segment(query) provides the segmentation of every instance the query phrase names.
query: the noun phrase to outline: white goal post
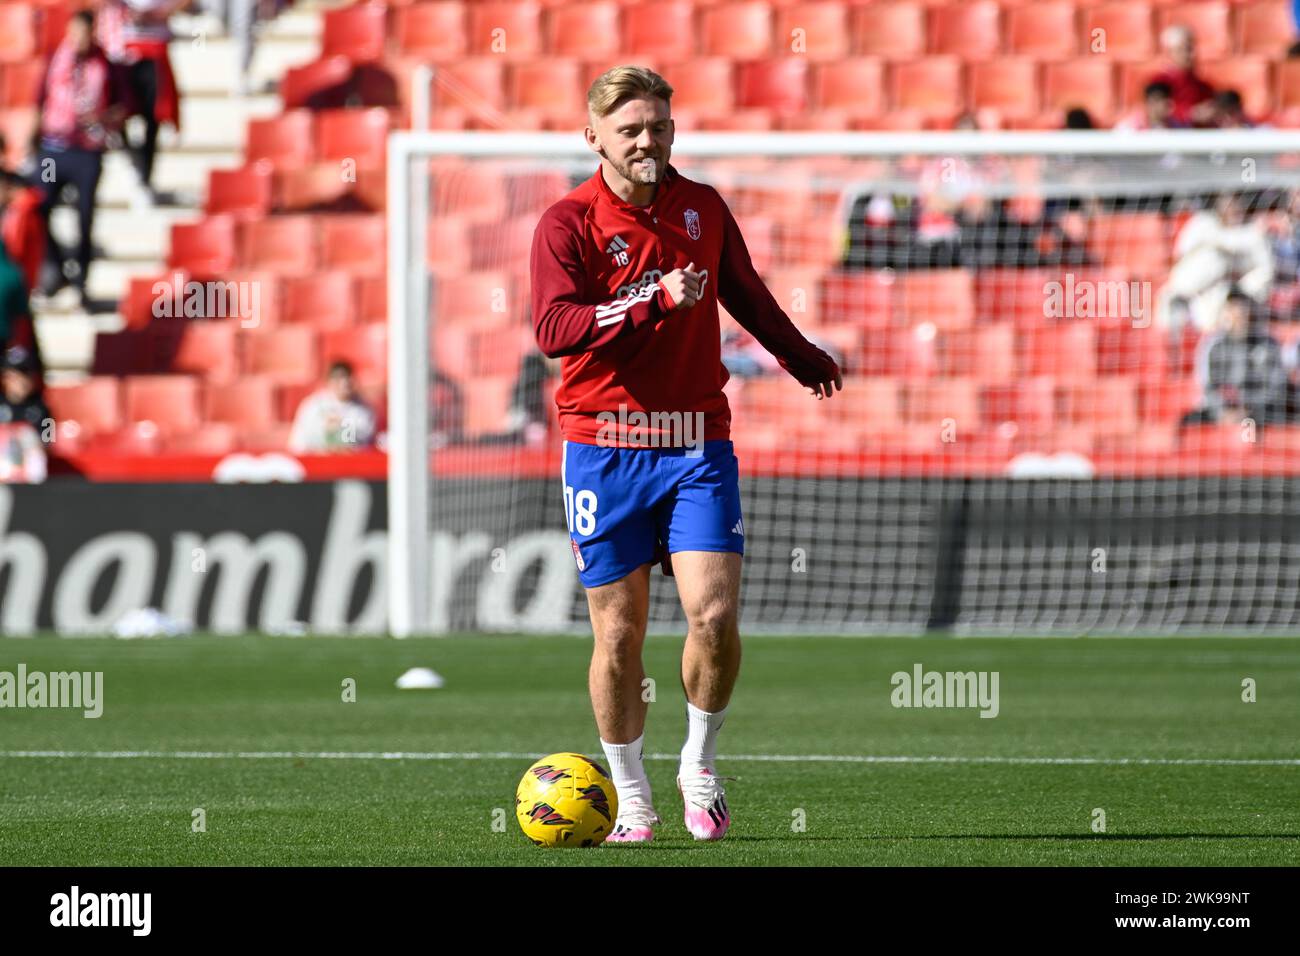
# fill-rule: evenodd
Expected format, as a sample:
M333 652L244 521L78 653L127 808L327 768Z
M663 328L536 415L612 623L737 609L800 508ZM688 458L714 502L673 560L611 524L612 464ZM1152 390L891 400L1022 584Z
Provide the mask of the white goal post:
M872 192L885 215L891 215L889 194L905 198L892 201L894 210L922 194L910 162L936 164L941 177L944 162L1039 160L1045 173L1030 185L1013 174L997 181L965 181L952 209L978 193L1000 201L1024 195L1049 204L1055 196L1072 203L1091 194L1107 198L1106 213L1157 210L1172 223L1181 223L1199 198L1224 191L1283 191L1300 188L1300 166L1293 161L1300 152L1300 131L1265 130L1120 132L1100 131L880 133L810 133L788 132L734 133L682 132L674 143L672 163L694 179L689 167L718 160L730 163L729 183L744 182L743 160L772 160L762 178L763 189L773 189L772 179L781 180L780 161L845 160L841 180L838 221L846 226ZM430 386L431 380L430 221L438 218L431 163L454 158L470 164L508 161L590 175L599 163L577 132L520 133L399 131L390 135L387 166L389 366L388 373L388 558L386 570L390 634L401 637L436 632L448 616L432 614L434 602L449 599L446 583L434 595L430 545L434 522L430 488L433 458L442 453L431 446ZM1037 587L1047 600L1058 599L1071 610L1061 625L1069 631L1213 627L1214 617L1159 609L1125 618L1125 610L1102 610L1091 584L1076 586L1056 580L1007 585L995 604L946 608L954 573L976 586L989 574L1034 572L1033 541L1018 543L1000 542L989 552L1008 565L984 566L968 557L956 571L941 571L917 593L916 602L893 615L881 612L880 628L897 633L910 629L909 621L959 627L958 631L1016 632L1022 629L1050 629L1056 617L1041 605L1029 614L1025 595ZM1070 405L1073 395L1086 395L1089 403L1112 391L1136 395L1149 384L1134 370L1121 387L1060 386L1045 400L1051 422L1043 428L1059 433L1075 424L1102 460L1107 454L1129 455L1134 462L1147 462L1146 454L1158 441L1146 433L1146 418L1133 417L1134 425L1114 426L1093 409L1079 416ZM810 614L808 629L821 633L874 630L862 623L879 609L852 605L853 579L866 565L852 565L843 580L826 584L828 590L802 604L778 588L771 589L791 612L773 614L772 626L786 632L801 629L796 613ZM900 421L907 421L909 396L920 394L929 376L950 376L986 407L993 383L976 380L981 370L969 368L984 352L944 372L945 355L930 352L921 365L898 377L902 391ZM981 485L963 490L960 505L918 534L928 542L930 534L971 535L988 517L980 509L1000 492ZM1118 489L1125 480L1192 478L1145 465L1098 475L1115 499L1126 503L1146 492ZM946 327L943 322L914 321L906 316L897 319L900 331L919 324L927 342L975 343L974 331ZM853 508L858 492L818 487L809 491L808 508L830 508L843 523L847 513L836 509ZM1241 618L1247 630L1257 625L1286 628L1295 618L1274 607L1267 615ZM1082 183L1061 170L1084 157L1095 163L1096 183ZM854 453L871 451L891 434L884 425L882 433L851 438ZM891 282L902 272L897 261L857 262L856 270L889 272ZM898 502L890 495L903 494L891 486L868 492L885 515ZM1279 477L1297 473L1287 460L1270 459L1259 475ZM936 259L926 269L979 271L984 265ZM1035 449L1025 442L1023 427L1018 439L1005 427L1001 436L1012 453ZM846 601L844 613L829 618L811 610L816 603ZM855 323L839 320L826 323L836 342L853 338L845 329ZM886 318L873 325L861 348L869 350L893 319ZM1258 599L1280 604L1288 600L1290 584L1282 581L1283 593L1258 591ZM1060 541L1047 545L1047 564L1055 568L1063 558ZM1236 458L1220 476L1256 478L1253 464L1244 472L1234 472ZM783 477L774 471L772 481L818 481L816 473L806 470L801 478ZM563 528L559 491L553 495L555 527ZM1174 462L1183 440L1176 434L1169 449L1165 461ZM1275 552L1270 544L1260 553L1285 562L1291 551ZM1025 380L1052 379L1051 372L1025 371ZM994 246L1008 234L1009 227L999 219ZM1007 271L1007 262L993 258L987 269ZM849 367L848 376L868 379L872 373ZM871 476L885 478L895 477L891 458L890 467ZM913 538L913 531L894 531L883 537ZM988 428L988 442L1000 440L994 422ZM1223 627L1234 630L1240 622L1228 614ZM793 167L793 182L806 173L805 165ZM1150 433L1169 433L1167 419ZM889 180L889 188L877 187L874 175ZM737 441L737 453L745 467L745 448ZM925 465L921 471L897 473L925 478ZM1171 208L1166 201L1171 194L1181 203ZM1269 490L1266 511L1277 503ZM948 220L961 221L962 213L953 211ZM920 245L897 254L911 257ZM787 241L778 227L775 243ZM552 433L547 440L559 444L559 434ZM806 331L799 315L792 315L797 325ZM468 404L477 400L472 393L464 395ZM917 557L918 568L931 558ZM718 185L729 203L728 188ZM855 162L867 179L858 178ZM958 469L945 474L973 474ZM1129 421L1122 409L1114 414ZM737 215L744 231L746 217ZM951 477L942 489L954 487ZM1165 494L1183 494L1172 487Z

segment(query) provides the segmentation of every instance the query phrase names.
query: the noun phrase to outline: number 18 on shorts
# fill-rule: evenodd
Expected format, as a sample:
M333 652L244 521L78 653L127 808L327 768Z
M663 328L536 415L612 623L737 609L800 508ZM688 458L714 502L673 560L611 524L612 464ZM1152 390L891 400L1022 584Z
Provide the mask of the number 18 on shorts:
M565 441L563 450L562 476L567 525L580 578L585 587L595 587L621 579L644 564L656 561L662 553L685 551L744 552L744 533L738 482L738 463L730 440L704 441L702 454L689 448L616 448Z

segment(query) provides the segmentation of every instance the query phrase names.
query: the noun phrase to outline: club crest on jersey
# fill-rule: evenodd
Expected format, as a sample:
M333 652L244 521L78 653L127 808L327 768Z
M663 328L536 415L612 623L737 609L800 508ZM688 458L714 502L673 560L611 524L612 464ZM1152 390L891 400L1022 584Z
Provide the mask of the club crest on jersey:
M685 224L688 234L692 240L699 240L701 233L698 212L693 209L686 209L684 213Z

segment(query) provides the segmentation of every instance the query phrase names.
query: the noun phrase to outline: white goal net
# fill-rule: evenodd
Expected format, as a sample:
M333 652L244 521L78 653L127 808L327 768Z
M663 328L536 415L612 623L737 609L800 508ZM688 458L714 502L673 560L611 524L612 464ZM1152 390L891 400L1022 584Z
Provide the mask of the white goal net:
M815 402L724 312L721 332L747 535L741 630L789 633L961 633L1295 632L1300 629L1300 421L1294 400L1300 323L1300 135L1270 131L1157 133L679 134L671 162L685 176L715 185L737 218L756 269L799 329L840 359L846 388L830 402ZM553 395L560 368L536 350L529 311L529 250L538 216L598 168L577 134L395 133L389 145L389 578L391 630L398 635L471 630L587 631L586 608L566 530ZM655 571L651 629L681 630L674 584Z

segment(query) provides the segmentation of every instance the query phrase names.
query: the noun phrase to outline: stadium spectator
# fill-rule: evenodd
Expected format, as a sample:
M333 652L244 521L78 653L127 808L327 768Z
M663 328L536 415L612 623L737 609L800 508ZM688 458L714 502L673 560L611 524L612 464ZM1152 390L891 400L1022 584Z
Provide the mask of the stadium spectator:
M44 193L40 188L30 185L16 172L0 169L0 240L13 263L19 267L29 292L37 287L46 252L46 228L41 209L44 201Z
M10 259L2 244L0 244L0 356L15 348L21 348L31 355L35 363L35 374L38 386L43 386L43 371L26 289L19 269Z
M140 137L128 136L128 144L139 180L133 203L139 208L147 208L157 203L160 197L151 184L160 126L165 123L179 129L180 115L179 91L168 54L168 43L173 37L168 21L172 15L190 4L192 0L108 0L108 5L116 5L121 15L120 41L111 52L123 64L130 95L130 115L142 117L143 133Z
M207 7L211 13L222 20L227 36L234 42L238 69L235 85L235 94L242 97L250 94L249 73L255 49L258 20L274 16L282 5L281 0L208 0Z
M324 386L304 399L296 412L289 441L290 450L297 452L331 452L356 450L370 446L374 441L376 421L374 413L357 394L352 366L342 360L330 365Z
M1245 113L1242 98L1236 90L1223 90L1216 93L1212 99L1213 109L1213 115L1209 125L1217 128L1230 129L1236 129L1255 128L1260 125L1250 119Z
M1182 424L1237 423L1248 418L1259 424L1285 421L1288 397L1288 378L1280 345L1269 333L1254 299L1235 287L1228 292L1222 307L1221 331L1203 346L1198 363L1198 376L1203 388L1202 406L1185 417Z
M1173 90L1168 82L1156 80L1145 84L1143 95L1143 105L1116 123L1115 129L1128 131L1185 128L1188 124L1176 117Z
M1064 130L1091 130L1096 128L1092 118L1086 109L1079 107L1073 107L1066 112L1064 123Z
M21 347L7 350L0 363L0 481L37 483L44 480L47 473L45 445L54 439L53 418L42 397L38 377L39 367L34 355Z
M1214 93L1212 86L1198 75L1195 65L1195 43L1192 31L1187 26L1173 25L1165 29L1160 36L1161 46L1167 65L1150 78L1150 82L1161 82L1169 86L1173 102L1172 119L1185 126L1206 126L1211 121L1213 113L1212 97Z
M1238 193L1226 192L1218 196L1213 208L1194 214L1178 233L1174 250L1177 261L1157 298L1156 313L1158 323L1176 334L1188 321L1204 332L1217 330L1226 296L1233 285L1258 303L1267 298L1274 271L1274 261L1267 234L1261 222L1247 219L1245 201Z
M41 212L46 222L46 265L40 286L45 295L53 295L71 279L84 301L88 272L92 257L92 233L95 203L109 131L121 119L110 66L104 53L93 40L93 15L88 11L77 11L69 21L65 37L52 56L40 90L40 173L44 194ZM68 185L74 186L80 233L75 254L62 248L49 229L50 213ZM76 270L69 277L69 266Z

